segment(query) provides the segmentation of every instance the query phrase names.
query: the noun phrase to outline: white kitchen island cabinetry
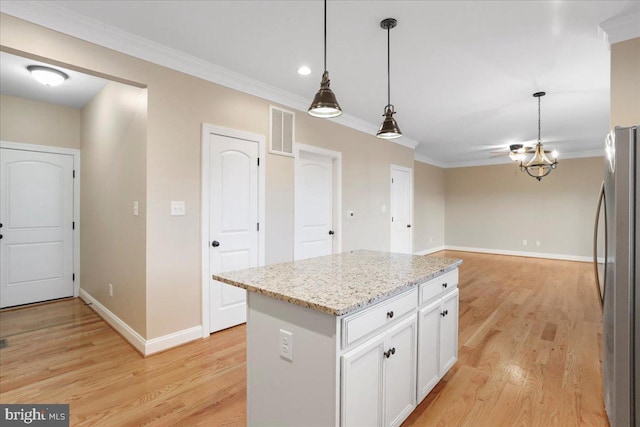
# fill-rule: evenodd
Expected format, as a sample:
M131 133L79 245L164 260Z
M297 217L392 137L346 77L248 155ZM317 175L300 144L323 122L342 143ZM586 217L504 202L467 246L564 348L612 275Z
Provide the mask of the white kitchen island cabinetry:
M356 251L347 253L214 275L214 279L247 289L247 425L252 426L398 426L415 409L418 399L418 364L420 340L419 311L423 296L428 294L420 285L455 271L461 260L366 251ZM440 334L456 334L452 342L457 343L457 332L442 326Z

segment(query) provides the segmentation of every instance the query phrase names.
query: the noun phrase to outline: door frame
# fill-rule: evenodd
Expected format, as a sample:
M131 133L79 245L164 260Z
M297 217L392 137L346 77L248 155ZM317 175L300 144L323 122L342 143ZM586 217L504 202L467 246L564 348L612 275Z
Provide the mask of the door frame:
M206 338L211 334L209 330L210 314L210 282L212 274L210 270L209 255L209 219L210 211L209 206L210 178L209 174L210 162L209 135L211 134L258 143L259 159L262 159L258 168L258 220L261 226L258 232L258 265L262 267L265 263L265 211L266 167L265 136L211 124L203 123L201 134L201 269L202 299L201 303L202 317L202 337Z
M73 295L75 299L79 294L81 277L80 270L80 175L80 150L78 149L25 143L5 141L0 141L0 148L54 154L72 155L73 161L73 167L75 174L73 182L73 220L75 224L73 231L73 249L72 253L73 271L75 278L73 282Z
M299 161L301 152L325 156L332 159L333 171L333 181L332 196L333 200L332 215L332 224L335 231L332 249L333 254L342 252L342 153L340 152L301 143L293 143L294 165L294 223L293 232L294 260L298 259L298 253L296 242L296 233L298 226L299 213L301 210L300 199L297 195L298 186L296 184L300 178L300 163Z
M392 193L391 181L394 170L404 172L408 172L410 176L410 210L409 215L411 227L410 238L409 242L410 246L408 254L413 254L413 233L415 228L414 225L414 194L413 169L399 165L391 164L390 169L389 181L390 189L389 229L390 230L389 251L391 250L391 240L393 237L393 223L391 220L391 214L394 210L394 205Z

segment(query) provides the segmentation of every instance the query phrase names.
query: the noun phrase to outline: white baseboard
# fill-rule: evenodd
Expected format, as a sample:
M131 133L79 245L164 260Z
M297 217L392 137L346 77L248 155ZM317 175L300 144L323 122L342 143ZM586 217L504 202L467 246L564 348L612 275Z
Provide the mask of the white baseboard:
M427 255L444 250L447 248L444 246L440 246L438 247L432 248L420 251L414 253L414 255Z
M202 339L202 327L200 325L156 338L151 339L146 341L145 350L145 354L146 356L178 346L195 340Z
M139 352L144 356L146 356L175 347L194 340L202 338L202 327L201 325L148 340L145 339L121 319L99 302L86 291L81 288L78 296L84 301L91 304L90 306L95 312L121 335Z
M533 252L518 251L494 249L466 247L458 246L445 245L444 249L449 250L454 250L468 252L485 253L492 254L516 256L549 259L585 262L593 262L593 258L586 256L580 256L561 254L557 254ZM599 258L598 262L604 262L604 258Z

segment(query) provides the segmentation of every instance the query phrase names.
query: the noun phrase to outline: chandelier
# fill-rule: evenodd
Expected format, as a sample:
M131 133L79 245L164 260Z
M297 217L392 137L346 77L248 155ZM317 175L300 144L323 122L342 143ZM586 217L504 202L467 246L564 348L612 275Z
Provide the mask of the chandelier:
M548 158L547 155L548 151L545 151L541 139L540 98L546 94L545 92L537 92L532 95L538 99L538 139L533 151L533 155L530 160L526 161L526 158L520 158L520 168L522 172L526 172L529 176L533 177L540 181L546 176L550 174L552 170L556 168L558 163L557 158L558 154L555 149L552 153L553 161Z

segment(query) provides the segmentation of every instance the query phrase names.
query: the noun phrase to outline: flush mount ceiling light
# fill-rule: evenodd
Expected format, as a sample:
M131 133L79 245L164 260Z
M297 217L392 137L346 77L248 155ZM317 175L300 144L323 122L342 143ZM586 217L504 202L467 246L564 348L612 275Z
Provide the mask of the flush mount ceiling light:
M324 3L324 72L322 76L321 85L320 89L316 94L312 103L308 110L308 114L315 117L326 118L336 117L342 114L342 111L338 103L335 95L330 88L329 74L327 70L326 60L327 56L327 44L326 40L327 36L327 1L325 0Z
M65 73L56 69L44 66L31 65L26 68L36 80L40 83L46 86L57 86L63 83L69 76Z
M540 99L547 93L543 92L537 92L532 95L538 99L538 139L533 151L533 155L529 161L525 163L524 159L520 163L520 169L524 172L540 181L546 176L550 174L552 170L556 168L558 163L557 158L558 154L556 150L552 151L553 162L548 158L544 149L541 139Z
M402 133L396 121L392 116L395 114L394 107L390 102L390 29L395 27L397 23L396 19L392 18L388 18L381 21L380 26L387 31L388 50L387 54L388 64L387 70L388 78L388 102L385 107L384 116L384 120L376 136L379 138L388 139L392 139L401 137Z

